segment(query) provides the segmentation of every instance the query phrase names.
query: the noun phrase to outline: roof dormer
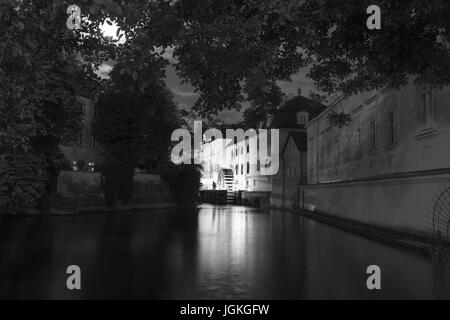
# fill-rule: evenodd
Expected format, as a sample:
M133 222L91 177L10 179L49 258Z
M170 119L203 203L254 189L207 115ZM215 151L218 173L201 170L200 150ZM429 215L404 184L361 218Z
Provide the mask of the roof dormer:
M300 111L296 113L297 123L299 125L306 125L308 123L309 119L309 113L305 111Z

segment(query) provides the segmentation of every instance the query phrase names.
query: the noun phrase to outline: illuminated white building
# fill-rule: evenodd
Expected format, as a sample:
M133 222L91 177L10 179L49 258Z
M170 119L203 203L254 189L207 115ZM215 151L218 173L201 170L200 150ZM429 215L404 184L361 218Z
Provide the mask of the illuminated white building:
M236 191L247 191L270 192L271 190L270 176L261 174L261 161L259 155L260 150L259 145L258 136L255 134L249 137L246 137L242 140L235 139L229 142L226 149L227 157L231 160L228 168L232 170L234 174L234 187ZM270 149L270 142L269 144L269 151Z
M228 169L229 167L230 160L225 152L226 145L230 141L226 139L211 139L208 141L204 141L201 148L202 169L202 176L201 181L202 185L202 189L209 190L214 189L213 185L215 184L218 190L218 186L217 186L221 169Z
M219 175L224 174L225 170L232 170L233 176L233 191L254 191L271 192L270 176L261 174L261 161L258 160L259 147L258 136L254 133L250 136L245 136L242 138L234 137L234 139L217 139L204 142L202 146L202 165L203 169L201 182L203 189L209 190L214 189L214 184L216 189L226 189L221 183L222 177ZM270 141L270 134L266 140ZM270 151L270 143L268 143L268 148ZM226 171L229 175L231 171Z

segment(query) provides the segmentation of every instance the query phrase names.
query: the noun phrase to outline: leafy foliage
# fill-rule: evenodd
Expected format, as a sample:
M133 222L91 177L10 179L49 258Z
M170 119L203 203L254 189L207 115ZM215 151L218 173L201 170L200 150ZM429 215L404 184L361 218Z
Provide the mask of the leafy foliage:
M15 213L18 208L25 203L30 204L36 204L36 200L39 199L44 191L46 179L45 173L41 168L45 168L45 161L38 155L31 153L22 152L1 154L0 159L0 207L5 207L9 213Z
M182 165L176 166L171 165L166 168L161 175L163 179L167 181L169 185L171 192L174 196L177 202L181 205L194 205L198 202L199 196L200 184L201 173L200 166L194 165L186 165Z
M268 114L274 113L278 105L280 104L283 94L280 89L276 84L275 81L267 79L261 71L255 71L247 80L244 87L244 91L248 97L245 99L251 101L251 106L244 111L243 115L244 120L243 123L246 128L256 128L260 121L266 120L267 113Z
M6 180L14 176L0 175L0 184L10 184L9 190L26 190L19 198L11 192L3 194L3 198L9 198L2 203L8 207L36 205L37 201L43 194L42 190L49 189L51 180L56 178L58 167L62 165L62 157L58 147L61 142L70 140L78 130L81 117L81 104L76 98L72 87L65 77L66 71L74 66L74 61L59 59L54 61L47 74L43 74L32 72L26 75L23 69L16 65L17 61L10 61L10 64L2 68L5 72L0 80L1 85L0 96L0 112L3 116L0 120L0 152L8 161L2 162L5 171L18 173L14 180Z
M152 160L156 161L167 155L171 133L176 126L175 119L175 106L171 100L171 97L166 89L154 86L154 91L148 91L144 94L139 92L109 91L100 96L97 103L97 118L93 125L94 132L105 151L113 157L133 166L145 167Z
M105 176L105 190L107 205L114 206L117 198L126 203L130 200L132 190L134 171L136 167L152 170L157 169L158 165L166 164L171 133L177 127L175 108L171 95L156 79L144 88L139 84L139 79L126 73L121 73L114 70L112 74L112 81L107 91L100 95L97 104L97 117L93 125L93 130L105 153L105 161L103 172Z
M352 119L350 114L344 113L346 112L342 112L330 111L328 115L328 119L329 123L331 126L335 126L339 128L341 128L350 124Z
M366 29L366 8L371 5L371 1L319 0L300 1L294 0L207 0L203 1L181 0L172 5L167 1L139 1L117 2L123 8L124 15L117 21L126 31L126 37L142 47L168 48L173 49L177 69L181 76L202 93L196 105L197 110L205 114L240 107L240 103L245 100L245 86L249 85L255 72L261 73L268 81L287 80L301 68L309 66L309 75L316 83L319 90L325 92L340 92L348 94L387 86L398 87L411 77L437 86L450 84L450 57L448 48L450 3L444 0L423 1L415 0L398 1L392 0L381 0L376 3L382 8L382 30L370 30Z
M103 169L104 183L105 203L107 207L114 208L119 200L123 203L128 204L131 198L133 190L133 181L135 169L133 166L111 157L106 157L106 161Z
M77 98L77 92L95 88L98 80L93 71L95 67L112 51L107 49L111 46L104 42L94 14L90 22L85 22L83 30L74 32L67 29L65 22L67 18L66 11L67 5L64 1L7 0L0 2L0 115L0 138L1 169L4 174L0 175L0 184L2 188L0 192L0 206L5 206L12 212L18 207L39 205L42 211L49 207L45 200L52 190L59 169L64 161L57 145L64 141L70 141L79 127L81 116L81 104Z

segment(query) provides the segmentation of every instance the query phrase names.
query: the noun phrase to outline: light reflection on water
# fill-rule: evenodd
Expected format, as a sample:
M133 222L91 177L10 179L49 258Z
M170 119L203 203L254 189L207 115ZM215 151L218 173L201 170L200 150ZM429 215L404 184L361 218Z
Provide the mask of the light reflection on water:
M254 299L350 298L432 298L430 261L420 255L381 244L302 217L298 214L278 211L262 212L251 208L202 205L198 210L165 211L70 217L54 217L0 222L0 298L64 298L68 299L87 298ZM70 292L65 287L66 279L65 268L71 264L78 264L82 270L82 291ZM366 288L366 267L373 264L380 265L382 272L382 291L373 293Z

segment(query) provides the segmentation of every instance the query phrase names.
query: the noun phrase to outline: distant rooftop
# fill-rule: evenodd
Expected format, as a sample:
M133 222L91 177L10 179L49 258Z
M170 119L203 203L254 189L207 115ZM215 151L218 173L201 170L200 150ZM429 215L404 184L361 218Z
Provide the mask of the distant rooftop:
M296 113L302 111L308 112L309 116L309 122L323 112L326 108L326 106L314 100L301 96L297 96L287 101L285 104L284 104L276 111L275 116L272 122L270 127L275 128L297 128L301 129L306 127L303 125L298 125Z

